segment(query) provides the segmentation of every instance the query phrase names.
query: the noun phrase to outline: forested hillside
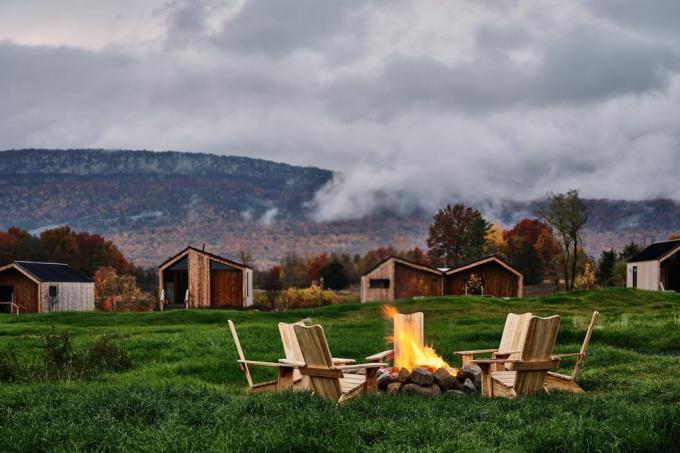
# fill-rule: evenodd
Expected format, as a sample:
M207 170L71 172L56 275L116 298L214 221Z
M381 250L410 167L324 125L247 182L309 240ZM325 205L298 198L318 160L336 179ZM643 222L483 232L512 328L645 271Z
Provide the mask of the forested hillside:
M84 150L33 150L0 151L0 230L15 226L36 232L47 227L66 224L78 230L104 234L115 242L125 254L137 264L154 266L189 243L234 257L246 250L258 264L268 265L290 252L309 254L325 252L363 253L372 248L390 244L400 249L409 249L416 245L423 247L432 213L419 212L406 216L380 211L370 218L321 224L311 220L309 203L319 189L331 180L333 173L324 169L299 167L252 158L173 152ZM619 248L630 239L641 243L663 239L671 232L680 230L680 202L666 200L634 201L588 200L591 212L586 244L594 254L607 247ZM506 201L481 210L490 218L508 225L521 218L533 216L538 202Z

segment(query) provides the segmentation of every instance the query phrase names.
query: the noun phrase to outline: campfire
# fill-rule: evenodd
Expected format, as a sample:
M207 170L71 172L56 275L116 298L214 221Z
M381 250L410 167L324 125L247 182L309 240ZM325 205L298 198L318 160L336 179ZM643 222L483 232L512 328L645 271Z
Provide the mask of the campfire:
M385 305L383 309L383 316L393 322L393 335L387 337L387 341L393 344L393 368L381 368L378 372L378 389L394 394L402 392L416 394L424 396L435 397L447 392L478 392L481 387L481 371L477 366L465 367L459 370L449 365L431 346L425 345L424 340L424 330L423 313L401 314L393 306Z

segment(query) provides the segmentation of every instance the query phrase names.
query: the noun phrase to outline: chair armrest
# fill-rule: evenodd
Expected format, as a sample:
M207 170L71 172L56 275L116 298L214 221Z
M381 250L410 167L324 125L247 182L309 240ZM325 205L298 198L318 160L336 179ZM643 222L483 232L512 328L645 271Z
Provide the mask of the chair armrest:
M286 368L297 367L293 363L289 363L285 362L279 363L259 361L245 360L237 360L238 363L247 365L260 366L280 368Z
M358 369L379 368L383 367L387 367L389 365L386 363L365 363L363 364L356 364L340 366L335 366L334 369L345 371L349 370Z
M517 359L476 359L471 361L473 362L471 363L480 364L493 364L514 363L520 363L524 361Z
M278 359L279 363L295 367L297 368L306 366L304 362L300 362L283 358L285 359Z
M562 354L552 354L552 357L556 358L575 357L585 356L587 354L577 353L566 353Z
M461 351L457 351L453 353L456 355L471 355L478 354L493 353L498 351L497 347L496 349L485 349L479 350Z
M357 361L353 359L343 358L332 358L332 361L334 365L351 364L355 363Z
M387 350L382 352L374 354L364 358L369 362L382 362L388 359L394 355L394 350Z

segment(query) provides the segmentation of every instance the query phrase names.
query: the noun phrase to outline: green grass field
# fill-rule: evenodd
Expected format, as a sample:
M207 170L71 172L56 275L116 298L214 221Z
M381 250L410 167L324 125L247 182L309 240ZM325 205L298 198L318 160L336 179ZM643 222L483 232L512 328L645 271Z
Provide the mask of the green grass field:
M310 317L324 326L334 356L357 358L386 349L384 338L390 325L381 318L379 304L348 304L285 313L232 311L175 311L160 313L62 313L0 317L0 350L12 351L22 363L34 360L41 355L41 335L51 327L70 334L77 346L91 343L102 334L110 334L126 347L135 364L130 371L102 375L92 381L72 383L0 383L0 451L174 451L371 450L568 451L581 450L604 451L678 451L680 443L680 294L614 289L549 296L541 299L502 300L470 297L436 298L395 303L400 312L424 311L426 339L453 365L457 365L453 350L497 347L506 313L531 311L539 315L562 315L557 352L577 352L592 310L597 309L603 315L591 341L590 356L580 376L586 395L556 394L505 400L448 394L436 400L378 394L359 397L342 406L302 393L245 395L246 383L235 362L236 352L227 327L227 319L234 320L248 359L274 361L283 355L276 323Z

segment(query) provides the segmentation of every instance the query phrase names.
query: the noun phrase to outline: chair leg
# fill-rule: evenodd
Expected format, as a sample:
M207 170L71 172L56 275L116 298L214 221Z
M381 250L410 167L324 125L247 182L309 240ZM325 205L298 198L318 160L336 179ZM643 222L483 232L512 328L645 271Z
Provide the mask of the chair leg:
M294 369L289 367L279 367L279 373L277 383L277 390L290 390L293 388L294 378Z
M377 374L378 368L367 368L366 371L365 392L373 392L377 391Z

